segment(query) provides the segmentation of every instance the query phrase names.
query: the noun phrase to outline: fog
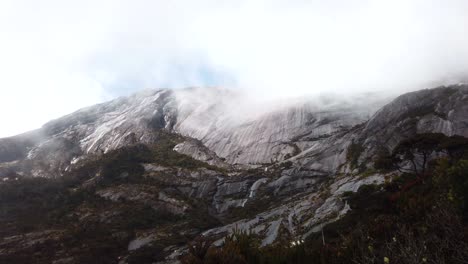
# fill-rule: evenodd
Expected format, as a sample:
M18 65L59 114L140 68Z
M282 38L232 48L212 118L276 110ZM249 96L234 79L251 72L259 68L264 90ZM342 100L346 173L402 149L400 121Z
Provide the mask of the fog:
M49 120L66 114L79 108L145 89L169 88L176 89L191 86L214 86L234 90L250 95L250 100L264 100L277 101L286 98L300 98L326 94L348 98L361 93L394 94L447 84L463 82L468 78L468 2L464 0L394 0L390 1L350 0L226 1L221 0L137 1L124 0L78 1L48 0L41 1L3 0L0 5L0 137L12 135L39 127Z

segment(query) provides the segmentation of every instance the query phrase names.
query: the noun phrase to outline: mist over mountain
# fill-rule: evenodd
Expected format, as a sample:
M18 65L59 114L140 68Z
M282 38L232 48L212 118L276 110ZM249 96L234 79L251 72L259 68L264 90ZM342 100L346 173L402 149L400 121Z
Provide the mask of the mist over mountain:
M358 0L272 0L176 0L97 0L0 0L0 263L77 264L88 263L157 264L325 264L360 263L365 264L468 263L468 0L404 0L382 1Z
M205 0L195 2L185 0L170 4L159 1L73 1L66 3L56 0L47 0L39 4L29 0L4 0L0 7L0 30L4 33L0 37L0 61L2 101L0 109L2 120L10 125L1 127L0 136L10 136L38 128L46 122L81 108L146 89L166 88L175 89L192 86L207 87L225 87L250 94L256 98L277 99L331 93L346 96L369 92L392 95L466 81L468 68L467 19L468 4L461 0L444 0L414 1L398 0L389 2L358 0L351 2L340 0L324 1L283 1L243 0L234 2Z

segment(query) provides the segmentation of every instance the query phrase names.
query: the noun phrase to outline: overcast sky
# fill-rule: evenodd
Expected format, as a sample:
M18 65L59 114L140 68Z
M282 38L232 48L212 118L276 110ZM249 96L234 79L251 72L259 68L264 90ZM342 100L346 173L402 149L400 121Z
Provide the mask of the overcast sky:
M158 0L148 1L128 0L40 0L0 0L0 137L12 135L39 127L48 120L64 115L79 108L147 88L177 88L189 86L220 86L248 91L253 94L270 98L332 92L343 94L370 91L407 91L440 84L464 81L468 71L468 1L464 0L308 0L261 1L185 0Z

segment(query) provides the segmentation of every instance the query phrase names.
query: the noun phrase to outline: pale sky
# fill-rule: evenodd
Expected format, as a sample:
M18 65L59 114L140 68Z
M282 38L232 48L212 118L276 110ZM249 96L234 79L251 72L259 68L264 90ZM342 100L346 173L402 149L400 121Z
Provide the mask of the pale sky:
M0 0L0 137L9 136L37 128L48 121L87 106L146 88L180 88L190 86L220 86L247 91L260 97L276 98L328 92L344 94L372 91L405 91L464 81L468 76L468 0L285 0L259 1L187 0L76 0Z

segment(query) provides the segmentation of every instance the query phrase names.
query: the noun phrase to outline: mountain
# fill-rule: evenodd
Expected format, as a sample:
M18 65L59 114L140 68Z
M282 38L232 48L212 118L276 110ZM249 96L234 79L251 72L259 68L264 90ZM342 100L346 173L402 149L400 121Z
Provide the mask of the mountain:
M151 90L83 109L48 123L36 131L0 140L0 197L2 201L0 241L0 260L43 263L148 263L159 261L175 262L182 255L187 254L187 243L200 235L210 238L217 245L221 245L228 233L247 230L258 236L260 245L266 246L281 242L302 241L349 214L351 208L344 196L358 192L362 186L386 184L400 177L402 173L395 169L377 170L374 161L384 151L391 153L404 140L426 133L440 133L448 137L456 135L468 137L468 85L453 85L404 94L390 101L372 94L340 99L332 95L275 102L255 102L233 91L214 88L192 88L181 90Z
M213 153L204 158L211 158L215 154L230 164L251 165L268 164L285 160L285 157L291 157L308 150L318 139L322 139L364 122L376 110L376 106L363 103L342 102L325 98L268 104L245 103L245 98L231 91L216 89L193 88L179 91L165 90L147 91L128 97L80 110L72 114L45 124L42 128L29 134L1 140L2 154L0 161L20 163L26 162L39 163L46 166L11 166L20 174L47 177L61 177L67 169L79 159L88 155L99 155L135 143L152 144L157 142L154 131L162 130L197 140ZM198 151L191 139L176 148L187 155L197 155Z

